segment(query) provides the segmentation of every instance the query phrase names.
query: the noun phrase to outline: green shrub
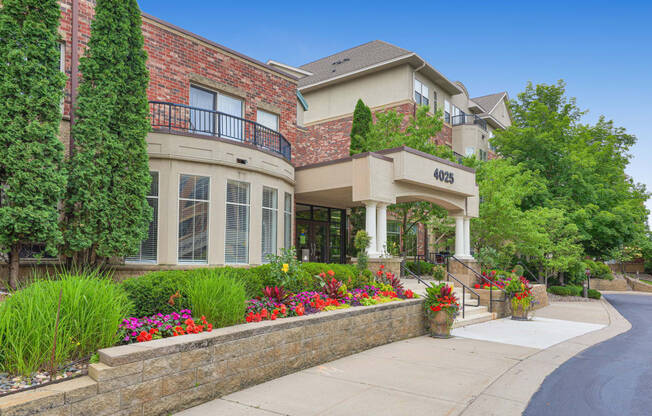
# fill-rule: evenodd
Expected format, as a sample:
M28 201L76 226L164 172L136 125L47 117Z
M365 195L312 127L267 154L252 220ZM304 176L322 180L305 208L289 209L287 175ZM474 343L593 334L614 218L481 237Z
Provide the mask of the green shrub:
M361 273L368 269L368 260L367 249L369 246L371 241L371 237L363 230L361 230L356 233L354 240L354 246L356 250L357 256L357 267L360 272Z
M610 280L614 280L613 274L611 270L608 265L603 262L599 261L595 261L588 259L583 261L589 269L591 274L591 278Z
M525 269L524 268L521 264L516 264L513 269L515 274L518 276L524 276Z
M446 276L446 270L443 266L439 265L438 265L433 268L433 270L432 274L434 279L438 281L443 281Z
M130 300L134 305L134 316L139 317L150 316L159 313L165 314L189 308L185 289L188 281L197 270L180 271L176 270L170 271L159 271L148 273L142 276L130 278L122 282L122 286ZM168 304L170 297L178 292L180 297L176 298L173 305Z
M35 281L0 304L0 370L11 373L26 375L49 366L54 339L56 319L60 290L62 294L54 364L59 367L73 360L89 356L98 349L114 345L117 341L118 326L124 318L130 314L132 305L123 289L110 279L95 272L76 274L64 272L55 280L49 276L45 279Z
M302 263L301 268L304 272L313 278L321 273L327 273L330 269L335 273L334 277L345 284L348 289L358 288L363 286L373 280L373 273L366 268L361 274L355 265L318 263ZM316 283L316 279L312 280ZM310 290L311 288L306 289Z
M242 322L245 313L247 296L244 282L233 270L207 269L200 269L195 271L195 276L187 282L186 292L189 304L194 317L205 316L208 322L216 327L225 327Z
M551 286L546 290L550 293L560 296L570 296L572 292L571 292L570 288L562 286Z
M431 263L423 261L416 261L418 262L410 261L406 261L406 268L416 274L427 275L432 275L433 271L435 265Z
M569 289L571 297L572 296L583 296L583 286L575 285L567 285L566 287Z
M601 293L598 291L594 289L589 289L588 292L588 297L594 299L600 299L601 297Z

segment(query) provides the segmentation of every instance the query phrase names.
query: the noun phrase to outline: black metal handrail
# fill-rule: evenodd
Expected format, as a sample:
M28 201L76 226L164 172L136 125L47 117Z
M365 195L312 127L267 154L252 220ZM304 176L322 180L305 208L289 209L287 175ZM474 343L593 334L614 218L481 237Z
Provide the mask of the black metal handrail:
M454 275L447 271L446 274L446 281L450 281L450 277L454 280L459 283L462 288L462 319L466 318L465 317L466 297L466 290L470 291L472 295L475 295L477 299L476 305L468 305L471 306L476 307L480 306L480 298L479 294L459 280ZM433 285L427 282L421 278L421 276L411 271L406 265L406 260L404 259L401 263L401 277L408 276L416 279L427 287L433 287ZM420 257L422 257L428 261L426 256L421 256L417 255L416 257L418 262Z
M451 278L462 286L462 318L465 319L466 294L466 290L470 290L471 294L476 296L477 300L476 305L470 305L468 306L480 307L480 295L472 289L455 277L454 275L447 271L446 274L446 282L450 281L449 278Z
M479 273L469 266L457 258L453 255L448 256L449 261L447 263L447 271L449 270L450 264L450 258L456 261L472 272L477 277L481 279L481 281L485 282L490 285L489 294L490 297L489 302L489 313L493 312L493 302L504 302L507 300L508 296L506 291L498 286L492 281L486 277ZM503 293L503 299L493 299L494 286Z
M477 125L485 131L487 131L487 125L486 121L474 114L462 114L456 115L451 117L451 123L453 126L462 125Z
M280 155L290 162L291 158L291 146L281 133L250 120L217 111L204 109L181 104L158 101L150 101L150 115L152 127L158 129L218 137L224 138L250 144L260 148L269 150Z
M524 269L524 270L528 272L537 283L540 283L540 279L532 273L529 269L522 261L518 261L517 264L521 265Z

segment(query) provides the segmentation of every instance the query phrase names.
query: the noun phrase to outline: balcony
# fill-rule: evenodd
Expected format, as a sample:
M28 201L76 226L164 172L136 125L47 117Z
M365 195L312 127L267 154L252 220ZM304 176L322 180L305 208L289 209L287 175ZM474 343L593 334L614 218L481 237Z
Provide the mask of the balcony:
M476 115L470 114L461 114L452 117L451 123L453 126L464 125L478 125L482 130L487 131L487 126L486 121L480 118Z
M250 120L216 111L167 102L149 101L151 126L159 131L194 134L222 138L248 144L277 154L289 161L291 160L291 146L281 133Z

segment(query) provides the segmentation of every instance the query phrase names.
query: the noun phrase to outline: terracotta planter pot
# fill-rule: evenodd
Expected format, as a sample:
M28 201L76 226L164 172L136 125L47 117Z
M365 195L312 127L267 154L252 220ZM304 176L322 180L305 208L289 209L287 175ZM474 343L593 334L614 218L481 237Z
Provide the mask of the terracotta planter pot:
M513 320L520 320L524 321L529 320L529 319L528 315L531 308L532 307L529 307L525 308L520 305L516 307L510 302L512 317Z
M442 310L437 312L431 313L429 319L430 329L430 333L432 337L439 338L451 338L450 331L453 323L449 316L447 312Z

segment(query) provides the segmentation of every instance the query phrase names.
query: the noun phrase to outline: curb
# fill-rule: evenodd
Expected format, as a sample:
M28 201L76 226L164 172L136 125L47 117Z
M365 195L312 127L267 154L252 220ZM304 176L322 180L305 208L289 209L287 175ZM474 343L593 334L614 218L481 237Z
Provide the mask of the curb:
M484 416L489 415L521 415L526 408L531 398L539 389L545 378L562 364L586 349L630 330L632 325L604 298L600 300L609 317L609 324L605 328L578 336L537 352L522 360L503 373L470 402L460 414L465 416L480 415Z

